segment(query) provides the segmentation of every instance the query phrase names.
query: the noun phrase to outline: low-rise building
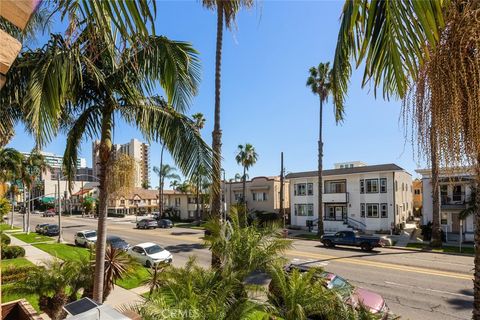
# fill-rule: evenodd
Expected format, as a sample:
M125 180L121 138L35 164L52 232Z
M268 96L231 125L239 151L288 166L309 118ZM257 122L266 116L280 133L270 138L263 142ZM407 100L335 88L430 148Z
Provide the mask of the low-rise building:
M108 213L116 215L125 215L138 213L142 214L159 212L159 190L149 190L141 188L135 188L128 192L113 194L108 201ZM196 217L197 204L196 203L196 195L189 193L184 193L174 190L163 190L163 207L166 214L175 216L182 220L194 220ZM199 204L200 214L203 217L203 211L208 209L208 204Z
M368 165L355 161L352 166L338 166L334 169L323 171L322 201L323 209L324 231L329 232L357 229L368 232L377 231L390 231L394 226L399 227L413 215L412 186L412 176L402 168L394 164ZM291 173L286 176L290 183L291 225L303 227L307 226L307 220L313 221L315 225L318 221L318 171ZM356 162L362 165L355 166Z
M413 212L415 217L419 217L422 215L423 199L423 184L421 179L415 179L413 182Z
M247 181L246 183L245 199L248 211L259 211L275 213L280 213L280 192L281 182L279 176L268 177L260 176ZM231 206L241 202L243 194L243 182L233 182L224 182L222 185L223 198L227 212L229 211ZM285 212L289 212L290 205L289 198L289 184L288 180L284 180L284 203Z
M474 233L474 216L469 216L463 221L458 218L461 211L467 208L473 188L473 184L475 180L474 172L469 168L459 168L457 169L443 169L439 170L439 186L440 208L440 222L442 230L447 233L451 233L459 235L462 230L463 239L467 241L473 241ZM415 171L422 175L423 191L423 200L422 204L423 208L422 223L427 224L433 220L433 206L431 169L420 169Z

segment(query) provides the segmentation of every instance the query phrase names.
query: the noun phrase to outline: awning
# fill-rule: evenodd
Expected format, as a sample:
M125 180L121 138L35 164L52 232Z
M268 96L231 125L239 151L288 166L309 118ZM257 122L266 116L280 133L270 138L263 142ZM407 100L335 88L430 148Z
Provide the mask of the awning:
M41 200L42 202L46 204L49 203L55 203L55 198L53 197L43 197Z

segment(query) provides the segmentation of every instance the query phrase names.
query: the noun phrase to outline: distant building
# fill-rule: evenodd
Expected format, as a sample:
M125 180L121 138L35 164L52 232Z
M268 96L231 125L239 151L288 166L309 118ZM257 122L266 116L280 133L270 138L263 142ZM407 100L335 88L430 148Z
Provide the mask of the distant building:
M278 176L269 177L259 176L246 181L245 201L249 211L262 211L274 213L280 213L280 177ZM229 212L231 206L241 202L243 193L243 184L241 181L237 182L231 181L233 182L224 182L222 185L223 197L227 212ZM289 196L289 184L288 180L284 180L284 204L285 212L288 213L290 209Z
M148 190L141 188L136 188L128 192L120 193L111 196L108 202L108 214L122 214L126 215L130 214L141 213L141 214L159 212L159 190ZM183 220L194 220L196 216L197 205L196 200L196 195L191 193L184 193L172 190L163 190L163 196L164 200L163 202L164 212L176 215ZM203 209L208 210L209 205L200 203L200 214L203 218Z
M361 161L353 161L349 162L335 163L334 166L335 169L342 169L347 168L360 167L367 166L367 164Z
M467 217L464 221L460 221L459 217L459 213L463 210L467 208L470 198L475 180L475 173L469 168L461 168L457 169L440 169L439 176L440 218L441 227L444 232L458 234L462 231L464 240L473 241L474 233L474 219L473 215ZM431 169L420 169L415 171L422 175L423 191L423 196L422 223L426 224L433 221L433 204L431 176Z
M117 144L113 145L113 150L118 153L122 153L130 156L136 161L135 176L134 186L140 188L145 185L150 185L150 156L149 145L141 142L136 139L132 139L129 143L123 144ZM93 174L98 177L100 172L99 166L99 162L98 147L100 143L99 141L94 141L92 144L92 154L93 170Z
M57 180L58 174L60 174L62 169L63 161L63 156L59 155L56 155L52 153L41 151L40 152L44 157L47 164L51 169L49 173L48 171L47 177L48 179ZM77 165L76 163L77 170L81 168L87 168L86 159L82 158L78 158L77 161ZM25 157L29 157L31 153L27 152L22 152L22 153Z
M402 168L394 164L368 165L355 165L355 163L345 163L336 165L336 169L323 170L323 183L322 190L324 230L328 232L357 229L368 232L377 231L389 231L394 226L399 226L412 216L413 211L412 192L412 176ZM305 227L308 219L316 224L318 220L318 171L305 172L291 173L286 176L290 183L291 225Z
M422 215L423 199L423 185L422 180L416 178L413 182L413 202L414 214L417 218L418 217Z

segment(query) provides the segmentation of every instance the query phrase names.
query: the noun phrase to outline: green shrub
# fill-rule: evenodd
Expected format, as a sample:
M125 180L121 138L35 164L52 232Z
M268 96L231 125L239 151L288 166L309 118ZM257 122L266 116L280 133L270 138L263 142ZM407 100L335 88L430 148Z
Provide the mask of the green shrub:
M110 217L117 217L124 218L125 216L126 215L122 213L118 213L111 212L107 213L107 216Z
M7 247L2 247L2 250L1 255L2 259L12 259L25 256L25 250L23 247L17 246L5 246Z
M6 246L10 244L11 242L11 241L10 237L3 233L1 235L1 242L2 246Z
M40 268L37 266L26 266L18 267L12 266L1 272L3 273L2 274L2 284L5 284L18 282L23 280L27 277L29 273Z

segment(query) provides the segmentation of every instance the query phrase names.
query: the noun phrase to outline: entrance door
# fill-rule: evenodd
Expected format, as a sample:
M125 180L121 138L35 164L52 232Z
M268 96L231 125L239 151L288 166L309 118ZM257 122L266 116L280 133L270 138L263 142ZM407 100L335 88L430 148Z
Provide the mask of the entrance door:
M460 231L460 226L459 213L451 213L452 229L452 233L459 233Z
M335 214L336 220L341 221L343 217L342 214L343 216L343 211L342 207L335 207Z

